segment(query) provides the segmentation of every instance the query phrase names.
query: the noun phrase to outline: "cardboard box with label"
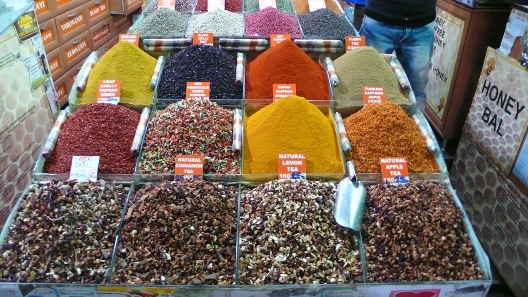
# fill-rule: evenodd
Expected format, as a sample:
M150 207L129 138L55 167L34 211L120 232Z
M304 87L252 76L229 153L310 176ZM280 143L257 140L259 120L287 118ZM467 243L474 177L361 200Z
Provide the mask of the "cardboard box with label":
M142 0L110 0L109 2L110 8L110 12L113 14L123 14L123 15L127 16L136 10L142 7L143 3Z
M57 99L59 102L59 106L62 106L66 104L68 100L68 97L69 91L71 87L69 84L68 78L66 74L55 80L54 81L54 82L57 94Z
M59 39L62 46L69 41L83 32L86 32L88 29L88 19L85 4L82 5L55 17Z
M34 1L34 9L37 16L37 20L39 24L46 21L49 20L55 16L56 13L54 4L52 3L56 0L38 0Z
M57 48L61 45L60 44L56 27L56 23L54 19L50 19L50 20L43 22L39 24L41 36L42 38L46 53L48 53Z
M86 6L88 18L88 25L91 26L95 25L104 20L110 16L110 12L108 2L108 0L91 0L86 3Z
M89 38L89 31L84 32L65 44L64 43L61 47L66 65L66 69L70 69L82 61L92 52L90 39Z
M50 72L54 81L66 73L67 69L66 64L62 55L62 52L60 47L59 47L47 54L47 56Z
M115 36L111 34L113 22L111 17L109 17L91 27L90 28L90 37L91 45L92 49L96 49L100 47L106 43Z

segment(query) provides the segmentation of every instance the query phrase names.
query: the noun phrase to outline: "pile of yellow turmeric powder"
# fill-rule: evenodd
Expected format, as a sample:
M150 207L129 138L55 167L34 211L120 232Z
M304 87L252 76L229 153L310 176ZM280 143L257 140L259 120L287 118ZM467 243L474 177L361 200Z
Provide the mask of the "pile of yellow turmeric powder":
M244 174L276 174L278 170L278 153L304 153L306 157L306 169L308 174L344 173L344 168L339 149L332 119L330 114L324 114L319 108L302 97L294 96L289 96L264 107L248 117L245 124L243 170Z

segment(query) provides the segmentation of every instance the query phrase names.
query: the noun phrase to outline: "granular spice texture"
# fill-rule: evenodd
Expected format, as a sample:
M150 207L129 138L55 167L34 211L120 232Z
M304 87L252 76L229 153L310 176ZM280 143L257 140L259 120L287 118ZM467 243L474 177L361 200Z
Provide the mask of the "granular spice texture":
M279 83L288 84L296 84L296 95L303 97L309 100L330 100L330 96L327 77L321 65L313 60L291 40L285 40L279 44L268 49L247 65L246 70L246 99L273 99L273 84Z
M190 100L182 100L171 104L166 108L155 112L149 122L143 145L143 150L139 166L139 173L146 174L154 174L158 173L169 174L174 174L176 155L204 155L204 165L203 172L207 174L235 174L240 173L240 164L238 156L231 150L232 144L233 111L219 106L215 103L208 100L192 99Z
M271 34L290 34L292 38L300 38L301 34L297 19L296 19L295 15L285 13L278 9L269 6L261 10L246 15L245 20L245 36L252 37L269 38Z
M214 284L231 285L235 283L235 278L238 186L202 181L191 181L166 182L158 184L145 183L130 199L129 208L120 235L120 240L113 277L113 283L132 284L210 285Z
M92 103L97 101L98 80L121 80L121 92L120 103L125 104L148 105L152 104L153 91L150 87L150 82L157 60L146 53L138 47L127 41L120 41L103 55L90 72L84 93L79 91L77 104L83 104Z
M242 37L244 30L244 22L242 14L220 9L214 9L214 10L199 14L194 14L191 18L185 34L186 37L193 37L193 33L208 32L212 33L216 37Z
M225 10L232 12L242 12L243 6L242 4L242 0L226 0L225 3ZM196 4L195 11L208 11L208 5L207 7L208 1L209 0L198 0L198 3Z
M332 119L304 98L296 96L290 96L278 100L262 108L248 118L245 126L244 137L244 173L257 174L275 174L278 170L278 153L304 153L306 157L306 165L307 173L342 173L344 169L341 160Z
M274 284L343 284L363 281L359 254L358 237L350 230L337 225L332 215L334 206L335 184L316 181L300 180L282 181L274 180L243 192L241 199L240 230L240 256L239 267L240 283L257 285Z
M386 99L393 102L410 104L409 99L404 96L402 92L397 78L390 66L377 50L372 47L367 46L357 48L350 51L339 57L333 61L336 72L339 78L339 85L333 88L334 97L339 107L354 104L362 103L362 86L384 87Z
M388 101L378 104L370 104L365 106L357 112L344 119L343 121L347 131L347 135L352 145L352 151L347 155L347 159L354 161L357 173L380 173L380 168L379 160L383 157L405 157L408 165L409 172L439 172L439 167L433 155L428 151L425 139L420 133L415 123L400 106L395 103Z
M136 111L120 105L93 103L79 108L67 118L61 130L54 150L49 158L47 158L43 170L47 173L66 173L70 171L73 156L100 156L98 173L109 174L130 174L134 173L136 158L130 151L140 117L140 113Z
M417 282L474 280L483 279L485 275L479 266L472 243L467 234L462 212L456 205L450 192L443 184L430 182L416 181L406 184L397 185L383 184L367 186L367 199L362 228L363 242L366 260L368 282Z
M293 14L294 12L292 5L289 0L276 0L276 5L277 9L281 11L286 13ZM259 0L245 0L244 3L244 11L247 12L252 12L259 11L260 9L259 4Z
M210 99L214 100L219 99L241 99L239 100L223 100L224 103L235 104L239 102L243 97L242 85L236 84L235 80L236 74L236 58L232 56L224 50L212 46L204 45L193 45L186 48L175 55L165 64L161 75L161 79L158 91L158 99L179 99L186 98L186 88L187 82L210 82Z
M143 18L138 25L134 33L138 34L142 37L183 37L186 29L189 18L189 15L178 12L168 8L163 7L157 9L157 10Z
M326 8L322 9L319 9L306 14L299 14L298 16L304 37L339 39L343 39L347 36L354 36L355 34L354 30L351 24L346 20L344 15L339 15Z

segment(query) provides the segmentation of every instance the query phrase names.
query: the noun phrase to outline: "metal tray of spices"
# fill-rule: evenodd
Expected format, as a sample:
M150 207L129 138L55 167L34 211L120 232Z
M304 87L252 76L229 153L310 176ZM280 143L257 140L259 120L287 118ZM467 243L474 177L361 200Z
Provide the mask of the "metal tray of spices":
M420 239L423 232L416 230L425 230L429 227L429 235L423 235L424 237L431 236L430 241L436 240L440 240L439 244L444 244L450 247L452 253L454 253L453 248L467 252L465 248L472 248L472 254L476 259L477 263L467 260L467 264L474 265L479 268L482 274L482 279L475 279L472 273L476 271L469 268L462 277L467 277L467 280L441 280L429 282L410 280L405 281L414 284L422 284L426 283L433 284L454 285L456 289L464 285L471 286L479 289L471 292L479 292L483 294L488 291L486 288L490 286L492 281L492 277L489 259L479 241L468 216L460 200L448 179L441 181L433 181L428 184L438 184L445 187L446 192L450 194L455 207L461 211L462 215L461 220L464 226L461 228L451 225L455 222L447 216L452 214L445 213L446 219L439 226L432 225L428 225L416 228L413 232L412 239L414 237L418 245L420 240L425 240L425 238ZM392 264L396 266L402 265L401 260L403 255L404 249L399 252L391 251L391 246L385 246L385 248L390 250L388 255L400 255L399 260L387 266L379 265L374 265L370 266L366 257L365 260L365 268L366 282L375 286L380 285L385 287L390 286L394 286L393 290L398 290L400 286L389 282L376 282L368 278L373 276L382 278L386 276L383 272L369 274L370 269L380 268L390 274ZM439 189L432 187L430 190L423 188L420 191L426 195L428 199L438 198L440 200L435 202L432 199L430 202L422 200L413 203L424 204L416 208L424 209L431 203L432 208L440 207L440 210L436 209L434 210L442 212L442 206L436 205L447 205L441 200L447 197L435 197L442 195ZM385 191L376 189L376 193L379 193L381 199L390 199L389 195L398 195L397 188L392 187L388 187ZM415 219L428 213L419 213L420 210L409 215L417 218L410 218L399 221L404 224L414 224L421 219ZM370 225L365 216L363 222L361 232L364 245L369 243L366 229ZM457 237L453 241L451 238L455 232L464 233L470 243L460 243L456 244L455 240L463 240ZM376 222L377 214L392 214L395 216L400 216L398 210L404 211L401 206L395 211L390 211L380 210L380 213L372 214ZM448 261L466 261L465 257L460 254L453 254L454 257ZM373 228L374 232L382 232L386 228L377 224L382 220L378 220L375 227ZM414 241L408 237L403 237L403 239L395 246L398 250L398 246L407 241L412 242ZM377 259L383 262L391 263L390 259L385 259L380 255ZM444 232L450 234L439 238L438 232ZM407 189L401 194L412 195L412 191ZM376 203L382 203L385 207L392 204L386 201L383 202L379 201ZM376 185L376 183L370 182L365 182L366 187ZM420 181L418 187L424 187L428 185L421 182ZM442 260L432 267L434 272ZM380 237L380 233L371 235L374 237ZM393 230L399 226L391 225ZM422 196L417 195L418 199L423 199ZM375 208L384 207L377 204ZM408 277L422 277L417 275ZM451 264L450 269L455 269ZM367 252L364 247L362 251ZM364 213L369 213L366 209ZM400 274L399 277L405 277ZM453 230L457 227L457 231ZM393 221L396 223L397 219Z
M123 216L122 227L116 240L111 271L111 283L115 284L178 285L182 287L186 285L234 285L237 281L236 273L237 269L237 246L240 192L240 185L236 183L228 183L199 180L184 180L182 181L166 181L158 183L133 183L127 203L127 210Z
M404 109L409 116L410 117L414 115L417 117L421 124L425 129L434 147L434 152L430 152L439 168L439 172L427 172L415 173L409 172L410 176L409 177L411 181L421 180L426 181L443 181L448 180L448 170L442 152L434 134L428 122L423 114L418 110L412 113ZM358 179L364 182L370 182L372 183L381 182L381 173L357 173ZM343 119L344 120L354 113L360 110L363 107L356 107L353 112L351 107L345 111L340 113ZM352 148L351 154L354 155L354 144L351 144ZM406 145L405 143L401 143L402 147ZM399 157L397 156L385 156L388 157ZM345 157L347 154L344 151ZM368 141L366 138L364 141Z
M212 44L217 45L220 38L243 38L245 30L244 17L243 12L232 12L225 10L219 10L214 13L227 12L231 15L235 14L241 17L239 31L231 35L215 34L215 32L210 30L206 32L213 33L214 42ZM215 25L214 29L217 31L223 29L220 27L228 27L232 28L236 26L233 22L229 23L225 19L215 18L213 14L208 22L203 22L209 25ZM185 33L185 37L189 38L193 38L194 32L188 32L196 20L196 18L201 16L205 14L210 14L213 12L201 11L194 11L189 20ZM194 31L200 33L206 33L203 31Z
M334 131L334 140L336 143L337 150L336 155L340 162L342 171L338 173L306 173L306 178L310 180L325 180L323 181L341 180L345 175L345 158L339 137L337 128L335 122L333 109L329 106L332 105L327 100L321 101L308 101L313 104L328 117L328 119L332 121L332 127ZM278 173L255 174L253 173L242 173L242 182L265 182L277 179ZM253 100L246 100L246 104L244 112L245 121L244 128L246 130L247 119L258 111L265 107L260 100L255 100L258 102L253 102ZM280 131L277 131L277 138L281 138ZM247 153L244 149L242 158L245 160L245 154ZM243 141L243 146L246 146L246 138ZM303 153L302 151L297 153Z
M43 155L44 145L38 157L33 170L33 180L38 181L66 180L68 180L70 175L69 172L59 173L50 173L44 172L44 167L47 159ZM99 178L121 182L130 182L134 181L134 173L128 174L109 174L99 173L97 178ZM75 112L78 109L83 107L81 106L69 106L64 109L68 116ZM145 106L138 106L124 105L128 108L137 111L140 115ZM60 137L60 129L57 139ZM115 156L119 157L116 151ZM99 104L105 104L104 102ZM110 126L109 129L113 129Z
M67 181L34 182L26 188L14 205L0 233L0 246L4 261L0 265L5 272L0 277L0 282L23 283L35 284L39 283L76 284L81 288L81 284L109 284L113 258L117 244L117 238L126 210L126 204L131 191L131 184L106 181L102 179L94 183L75 183ZM40 284L39 287L45 289L45 285Z
M169 180L172 181L178 177L172 173L154 173L150 174L146 173L141 173L141 163L144 159L146 140L149 132L152 128L151 124L151 120L154 116L156 112L162 112L168 106L173 103L180 102L186 102L186 99L181 99L177 100L158 100L157 104L155 105L143 136L142 146L139 152L135 169L135 182L157 182ZM243 150L244 129L245 115L242 113L241 143L240 152L236 153L240 168L240 171L236 173L224 174L217 174L205 173L205 167L204 172L203 179L210 181L227 182L234 182L241 179L242 168L243 164L242 160ZM228 100L224 101L219 99L213 101L221 107L230 110L239 109L243 110L244 106L243 102L241 100L238 105L233 105L233 100ZM205 137L206 133L215 133L214 128L204 126L201 129L202 133L201 137ZM174 124L176 120L175 119L166 125ZM231 146L224 148L231 150ZM231 123L233 122L233 118L231 118ZM190 152L186 154L194 154ZM171 171L175 169L167 169Z
M89 99L84 99L78 98L78 92L77 87L79 86L80 80L82 75L77 75L71 88L68 98L68 102L70 106L77 106L97 102L97 98ZM157 90L160 81L161 73L156 81L156 84L153 90L153 94L151 98L120 98L120 102L124 104L136 104L137 100L143 100L138 105L143 105L144 107L145 102L149 102L147 105L153 104L155 101ZM89 59L86 59L81 68L79 73L84 73L88 67L94 67L90 66ZM97 56L98 61L107 51L94 51L93 53ZM152 54L145 52L150 55L156 59L162 54ZM162 70L165 64L168 57L165 57L161 66ZM155 69L152 69L153 73Z
M336 103L335 108L337 112L344 113L351 113L356 111L360 109L364 105L362 100L346 101L340 101L334 100ZM409 103L397 103L410 114L414 113L417 109L416 98L411 86L408 90L404 90L400 85L400 91L403 95L409 99ZM401 64L395 55L383 55L387 63L393 62L397 65L401 72L407 82L409 82L408 78ZM395 67L391 67L396 77L396 71L398 71ZM332 60L336 60L333 57Z
M329 96L329 100L325 100L322 98L315 98L311 99L305 98L309 101L317 105L329 106L329 102L331 107L334 107L334 96L333 89L328 69L324 61L324 56L332 56L332 54L325 54L305 52L314 62L320 65L325 73L325 83L326 83ZM246 85L247 87L246 75L248 64L252 62L262 54L266 51L265 50L259 52L255 51L247 52L245 53L244 68L244 98L246 103L250 105L259 105L268 104L274 101L272 98L247 98ZM297 89L299 88L297 85Z

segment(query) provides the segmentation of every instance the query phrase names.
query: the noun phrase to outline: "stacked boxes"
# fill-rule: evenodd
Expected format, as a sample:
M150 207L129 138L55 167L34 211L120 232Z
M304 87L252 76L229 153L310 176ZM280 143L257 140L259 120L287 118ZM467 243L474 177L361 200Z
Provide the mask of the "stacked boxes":
M59 106L64 106L67 102L68 94L79 71L84 61L92 51L103 51L108 49L117 42L119 34L126 32L131 25L131 13L141 8L142 1L100 0L35 0L34 5L46 53L48 58L51 73L58 95Z

